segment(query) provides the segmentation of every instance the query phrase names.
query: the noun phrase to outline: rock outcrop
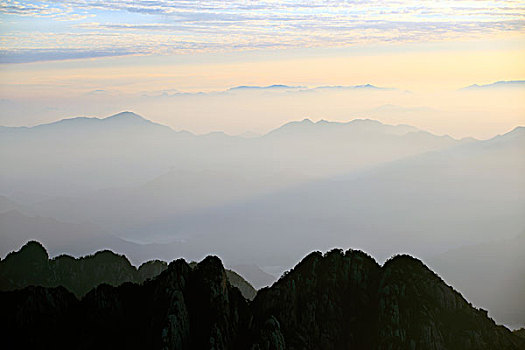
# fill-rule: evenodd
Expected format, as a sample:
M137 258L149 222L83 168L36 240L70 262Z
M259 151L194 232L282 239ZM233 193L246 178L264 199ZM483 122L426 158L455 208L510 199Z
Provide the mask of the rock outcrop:
M100 284L105 284L116 286L129 282L140 284L147 280L157 276L167 268L168 264L164 261L156 260L148 261L135 268L126 257L107 250L96 252L95 254L79 258L63 255L50 259L46 250L39 242L31 241L22 247L19 251L8 254L4 260L0 261L0 291L7 291L32 286L57 287L62 286L80 298ZM231 283L239 289L245 298L252 300L257 292L248 282L235 272L226 269L227 276Z
M192 267L183 260L173 261L160 275L141 284L125 283L117 287L104 284L92 290L80 300L63 288L28 287L22 290L0 293L0 307L3 311L1 330L7 330L3 341L12 348L39 347L97 349L250 349L254 350L289 349L525 349L525 340L491 320L485 311L476 309L418 260L408 256L396 256L381 266L364 252L334 250L325 254L313 252L272 286L261 290L252 302L247 301L236 287L232 286L219 258L211 256Z

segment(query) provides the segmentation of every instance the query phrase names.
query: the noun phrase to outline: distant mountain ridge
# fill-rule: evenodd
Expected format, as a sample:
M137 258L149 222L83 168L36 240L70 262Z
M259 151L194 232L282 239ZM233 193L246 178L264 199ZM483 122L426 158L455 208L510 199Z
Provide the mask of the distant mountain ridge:
M411 132L423 132L421 129L407 125L393 125L385 124L379 121L370 119L356 119L346 122L335 122L333 121L321 120L314 122L308 118L306 118L301 121L295 121L289 122L276 129L269 132L267 136L285 132L285 131L306 132L322 132L327 133L337 131L352 130L363 133L370 132L379 132L391 135L396 135L400 136L405 135Z
M311 87L298 85L293 85L275 84L266 86L244 85L233 87L225 91L246 91L269 90L274 90L307 91L337 90L397 90L393 88L380 87L367 83L367 84L355 85L327 85L315 86Z
M138 269L133 266L125 256L116 254L107 250L98 252L92 255L76 259L67 255L63 255L50 259L46 250L41 244L35 241L31 241L22 246L19 251L8 254L0 263L0 291L20 289L31 285L49 287L63 286L78 297L82 297L90 290L100 284L105 283L116 286L126 282L141 283L148 279L156 276L167 267L167 263L156 260L149 261L141 265Z
M63 119L54 122L41 124L29 127L6 127L4 126L0 127L0 132L19 131L43 131L66 129L75 129L85 131L79 128L91 127L92 128L102 126L109 128L140 127L143 128L155 128L159 130L169 131L170 130L174 132L170 127L153 122L133 112L125 111L104 118L92 117L75 117Z
M381 266L365 253L351 250L345 252L336 249L324 254L312 252L271 287L262 290L250 304L228 281L226 273L219 258L210 255L193 268L183 260L174 261L158 276L140 285L129 283L116 287L101 285L79 300L63 288L30 287L20 290L0 293L0 329L4 330L3 344L9 347L51 347L61 349L91 348L104 349L124 348L131 349L342 349L456 349L517 350L525 348L525 340L488 318L485 311L476 309L418 260L408 256L396 256Z
M463 88L460 90L474 90L485 89L506 88L525 88L525 80L515 80L511 81L498 81L493 83L481 85L475 84Z
M303 86L293 86L281 84L275 84L271 85L265 86L243 85L234 87L228 89L227 91L248 90L261 90L282 89L295 89L306 88Z
M102 133L97 129L78 127L63 132L49 133L33 128L7 136L3 129L0 139L0 201L4 212L0 213L0 249L2 256L30 239L40 240L54 254L67 251L77 256L108 248L127 255L135 265L157 256L167 261L180 256L196 261L211 251L223 257L229 266L254 264L277 276L309 251L337 246L354 246L368 251L381 261L401 251L426 259L459 246L510 238L521 232L524 226L524 129L520 128L486 141L456 139L435 135L407 126L393 126L370 120L356 120L346 123L308 120L287 124L274 133L248 139L226 135L190 136L167 130L166 134L147 128L105 128L106 121L77 121L110 130ZM508 319L495 298L486 302L491 315L504 324L514 325L515 319ZM505 298L506 308L521 304L520 300ZM142 123L132 118L130 124Z
M196 206L212 205L219 200L226 201L253 196L316 178L334 175L423 152L450 147L463 141L427 133L405 125L394 126L370 120L356 120L345 123L321 121L307 125L306 121L289 123L265 135L247 138L218 133L199 135L175 131L167 127L147 121L135 114L127 112L103 119L79 118L27 128L2 128L0 140L0 157L4 166L0 172L0 193L7 194L21 192L48 195L59 201L82 194L91 194L101 190L104 196L111 189L130 188L131 196L143 193L153 186L159 186L158 193L152 200L173 202L180 198L185 199L172 207L189 210ZM146 204L149 199L129 198L120 207L143 204L147 207L154 207L154 203ZM172 203L161 203L157 209L161 212L170 207ZM60 216L48 215L46 208L40 215L64 219ZM232 178L239 179L234 191ZM96 210L97 206L89 205L89 210ZM53 211L55 205L45 205ZM185 174L196 174L184 179ZM76 216L67 214L68 220ZM141 216L133 215L133 221ZM185 182L188 186L178 186ZM41 200L33 200L31 205Z
M175 134L180 133L192 135L190 131L176 131L168 126L156 123L141 116L133 112L125 111L113 115L102 118L96 117L76 117L61 119L53 122L40 124L33 126L20 126L14 127L0 126L0 132L30 130L34 131L57 128L79 128L89 126L105 126L109 127L118 126L130 126L153 127L167 131L171 131ZM301 121L292 121L284 124L262 135L255 135L249 134L250 138L259 137L277 132L278 130L290 128L293 126L309 124L313 127L324 128L328 126L333 129L336 128L343 128L369 126L374 126L377 128L383 127L390 130L405 128L406 132L412 131L417 132L422 130L409 125L394 125L386 124L376 120L356 118L346 122L340 122L324 120L325 119L314 122L306 118ZM283 88L291 86L279 85L273 85L268 87L248 86L241 86L236 88L243 89L260 89ZM368 84L361 86L356 86L351 88L378 88ZM216 131L197 136L205 136L218 133L228 135L221 131ZM238 136L228 136L234 138Z

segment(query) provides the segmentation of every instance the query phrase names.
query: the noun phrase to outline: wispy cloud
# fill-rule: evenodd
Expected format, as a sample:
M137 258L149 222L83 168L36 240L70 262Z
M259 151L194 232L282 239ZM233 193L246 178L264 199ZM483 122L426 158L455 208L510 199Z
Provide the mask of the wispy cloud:
M396 88L385 87L381 87L370 84L352 85L329 85L311 86L295 85L274 84L265 86L249 85L244 85L236 86L223 90L190 92L177 90L178 89L171 90L149 91L141 93L145 97L175 97L198 96L207 96L228 95L245 94L284 95L310 93L328 93L337 91L354 92L395 92L409 93L409 91L403 91Z
M44 4L37 2L18 1L10 0L0 1L0 13L5 14L23 16L40 17L51 16L55 16L60 14L63 12L61 7L53 6L49 4Z
M66 49L31 49L29 50L0 50L0 63L27 63L43 61L60 60L76 59L89 58L106 57L130 55L135 54L135 52L122 50L88 50Z
M413 42L459 38L477 38L506 33L523 33L525 22L525 4L521 1L456 0L438 1L422 0L418 1L340 0L283 1L265 0L261 1L241 0L226 1L172 0L143 0L133 1L111 0L21 1L5 0L0 2L0 14L16 22L17 17L32 17L56 22L60 20L74 20L72 24L65 23L56 30L43 33L36 31L16 31L4 30L1 37L3 50L38 49L116 50L131 51L147 54L160 52L173 53L200 51L222 51L265 48L346 46L356 44L391 42Z

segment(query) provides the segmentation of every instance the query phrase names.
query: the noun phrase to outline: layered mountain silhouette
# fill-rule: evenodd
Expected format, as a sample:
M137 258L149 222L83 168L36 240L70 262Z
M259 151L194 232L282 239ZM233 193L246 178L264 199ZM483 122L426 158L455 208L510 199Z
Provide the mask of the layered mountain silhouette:
M158 275L167 268L168 263L158 260L151 260L141 264L138 268L134 267L124 255L119 255L107 250L96 252L95 254L79 258L63 255L50 259L46 250L39 242L29 241L19 251L8 254L5 259L0 261L0 291L20 289L29 286L56 287L60 286L65 288L77 297L83 297L87 292L101 284L116 286L129 282L140 284ZM236 272L229 270L225 270L229 282L238 288L246 299L252 300L255 296L256 290ZM197 263L191 263L192 268Z
M301 139L295 138L288 145L282 138L266 137L244 138L222 134L218 137L192 135L187 132L175 131L167 127L147 120L131 112L125 112L105 118L74 118L32 127L0 127L0 156L4 165L0 177L0 190L6 193L22 191L47 194L55 197L76 195L80 192L127 186L137 186L169 173L176 182L186 172L218 173L217 179L224 169L236 168L248 178L255 176L251 184L262 183L265 190L306 180L316 176L343 172L360 166L376 164L380 161L396 159L404 156L447 147L459 141L430 135L426 138L414 138L412 134L405 137L401 131L397 136L382 140L383 131L394 127L376 122L377 126L374 130L363 131L356 123L332 123L330 128L326 128L325 123L315 123L323 139L313 134L304 134ZM360 142L362 150L366 145L368 158L358 154L349 154ZM276 175L282 177L281 181L262 181L266 176ZM243 190L242 194L249 195L261 191ZM305 152L314 152L307 162L304 158ZM294 181L285 181L287 173L293 175ZM39 173L38 181L29 176L35 172ZM212 183L215 177L210 175L205 179ZM284 162L290 163L286 168L278 167Z
M105 118L87 117L78 117L65 119L46 124L37 125L33 127L2 127L0 130L6 137L14 134L31 133L35 134L40 133L41 135L52 136L53 133L59 133L63 131L71 131L78 135L84 133L99 132L103 131L108 132L117 130L121 132L128 131L133 128L137 128L146 133L151 131L166 132L175 132L168 127L152 122L133 112L125 111Z
M230 92L264 91L269 91L292 92L307 92L329 90L398 90L393 88L388 88L375 86L371 84L365 84L349 86L339 85L330 85L310 87L304 86L294 86L279 84L273 84L275 85L261 86L246 85L233 87L225 91Z
M67 251L76 256L84 255L107 247L118 251L122 248L126 247L125 251L129 251L134 245L121 239L112 235L108 232L95 225L87 223L80 223L62 222L52 218L30 215L23 212L25 208L16 206L14 209L10 208L6 211L0 213L0 221L3 235L0 249L0 253L4 256L8 254L12 249L11 247L19 247L31 240L36 240L48 247L53 247L49 250L53 256L60 252Z
M498 81L493 83L487 84L474 84L463 88L460 90L481 90L481 89L485 90L496 89L521 88L521 89L525 88L525 80L514 80L512 81Z
M482 268L473 273L468 270L480 266L457 260L463 266L451 267L434 264L436 256L461 247L509 240L523 232L525 203L525 136L523 127L485 141L439 136L408 125L390 125L367 119L356 119L349 122L314 121L307 119L289 123L264 135L251 138L236 137L220 133L197 135L170 129L131 113L124 113L108 118L77 118L29 128L0 128L0 254L4 256L29 240L38 240L44 244L52 256L65 251L75 256L82 256L101 249L109 249L127 256L135 266L156 257L169 262L178 256L197 261L210 252L222 256L228 267L254 265L263 270L246 278L259 288L274 280L267 273L278 276L311 250L351 246L365 250L381 262L399 252L409 253L432 265L447 282L452 282L473 304L485 306L497 321L513 327L524 326L515 310L522 304L518 289L514 292L489 293L490 288L478 288L485 283L514 289L520 268L503 269L510 274L485 274ZM506 266L517 260L500 248L496 251ZM512 282L501 283L503 276Z
M0 174L0 190L17 201L22 193L31 193L21 200L35 215L54 218L60 221L90 222L117 235L141 234L146 231L163 233L171 230L169 221L176 215L201 208L220 205L262 195L324 177L347 173L416 154L450 147L463 142L459 140L430 134L405 125L393 126L370 120L356 120L348 123L310 122L290 123L264 136L249 139L224 135L220 137L198 136L172 130L166 127L149 122L132 113L124 113L108 118L78 118L30 128L5 128L1 130L0 157L4 165Z
M80 300L64 288L28 287L17 291L0 292L2 343L4 348L22 348L113 349L117 348L138 349L436 349L525 349L525 340L488 318L485 311L473 308L467 301L418 260L406 255L394 257L381 266L373 259L361 251L332 250L324 255L318 252L309 255L271 287L262 289L250 304L230 282L220 259L210 255L193 268L183 260L175 260L158 276L141 284L126 283L117 287L103 284L90 291Z
M368 170L311 182L247 200L200 210L162 222L173 237L186 232L198 232L202 234L178 245L188 250L209 245L201 254L212 249L224 257L234 256L263 266L266 261L289 266L301 256L317 247L325 249L335 246L357 245L373 253L378 259L383 260L400 251L417 252L418 256L430 257L457 246L514 237L523 230L523 210L525 206L525 162L522 156L525 143L523 128L517 128L511 132L487 141L466 144L442 151L430 152L381 165ZM222 242L237 242L248 249L239 253L236 247ZM220 242L213 237L222 237Z

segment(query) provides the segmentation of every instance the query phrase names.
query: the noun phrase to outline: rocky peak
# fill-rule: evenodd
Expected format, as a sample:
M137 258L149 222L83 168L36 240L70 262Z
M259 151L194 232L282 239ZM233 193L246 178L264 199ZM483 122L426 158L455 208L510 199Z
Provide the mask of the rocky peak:
M525 340L493 322L484 310L477 310L420 261L405 255L394 257L382 266L361 251L335 249L325 254L315 252L309 255L271 287L262 289L252 303L248 303L237 289L230 285L221 261L215 256L208 257L193 267L182 259L172 262L160 275L141 284L125 283L117 287L104 284L91 291L80 301L64 289L33 287L11 292L0 292L0 306L5 314L0 322L0 329L7 329L5 343L28 347L82 348L257 349L519 349L525 349ZM42 322L42 311L49 322Z

